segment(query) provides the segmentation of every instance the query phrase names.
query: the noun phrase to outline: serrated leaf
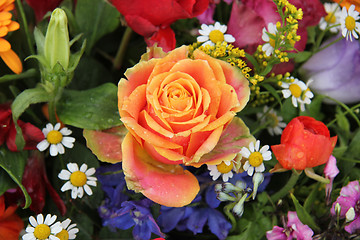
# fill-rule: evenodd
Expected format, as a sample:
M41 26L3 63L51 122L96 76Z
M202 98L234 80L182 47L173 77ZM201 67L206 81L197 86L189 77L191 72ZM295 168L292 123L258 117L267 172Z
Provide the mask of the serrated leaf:
M75 18L78 26L80 30L80 32L84 33L84 36L87 40L86 52L91 50L96 42L104 35L113 31L118 27L120 23L119 19L121 14L111 5L107 1L91 0L78 0L77 3L75 13Z
M58 116L63 123L69 125L84 129L95 130L101 130L110 128L121 124L117 106L117 87L111 83L107 83L98 87L84 91L70 90L65 89L61 98L56 107Z
M311 216L306 210L298 201L295 196L291 193L290 194L290 195L292 199L295 206L297 215L300 220L303 224L307 225L312 229L317 231L321 230L320 229L316 224L312 217Z
M4 148L0 148L0 167L7 172L7 173L10 177L20 188L23 192L25 197L25 204L24 208L25 208L29 207L31 203L31 199L25 188L22 184L22 178L24 170L26 163L27 156L27 152L21 151L23 152L12 152ZM2 181L0 184L2 185Z

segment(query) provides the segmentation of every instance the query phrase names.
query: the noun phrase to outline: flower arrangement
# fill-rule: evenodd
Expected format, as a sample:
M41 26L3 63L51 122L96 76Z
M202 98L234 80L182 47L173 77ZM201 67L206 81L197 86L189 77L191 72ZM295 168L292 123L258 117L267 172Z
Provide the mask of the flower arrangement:
M2 0L0 5L0 168L0 239L46 240L93 239L229 239L358 239L360 235L360 173L358 169L360 136L359 125L360 6L357 1L283 0L132 0L62 0L54 1L24 0Z

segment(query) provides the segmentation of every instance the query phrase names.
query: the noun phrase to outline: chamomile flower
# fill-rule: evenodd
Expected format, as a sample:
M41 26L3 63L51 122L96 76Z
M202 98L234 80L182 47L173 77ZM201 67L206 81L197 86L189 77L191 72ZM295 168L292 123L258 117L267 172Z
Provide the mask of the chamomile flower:
M352 41L352 37L353 37L358 40L358 34L355 32L360 32L360 23L355 21L357 21L360 17L359 16L359 12L356 11L354 5L350 5L348 12L346 8L347 7L343 7L340 16L340 21L342 32L343 37L345 37L347 41L348 40Z
M277 33L277 29L275 24L271 23L269 23L267 29L264 26L262 33L262 40L266 42L262 47L262 49L265 53L268 57L269 56L273 53L274 53L275 43L275 39L269 37L268 33L269 34L275 37Z
M299 103L301 111L305 111L305 104L309 104L311 103L311 99L314 95L313 94L305 83L296 78L291 77L289 83L285 82L281 82L281 86L285 89L283 91L282 89L283 96L284 98L288 98L291 96L293 106L298 108L298 103ZM310 82L309 80L308 85Z
M76 233L80 232L79 231L78 227L77 229L75 223L70 225L71 221L69 218L60 223L63 229L60 232L56 234L56 238L57 237L61 240L71 240L76 238Z
M257 118L260 119L260 124L263 125L267 123L269 123L267 130L271 136L277 135L281 135L282 133L282 128L284 128L286 127L286 123L284 122L282 117L277 115L276 111L273 108L269 110L268 106L264 106L263 113L257 113Z
M74 144L73 143L75 142L75 138L68 136L73 132L66 127L64 127L60 129L61 123L57 123L54 127L51 123L48 123L45 128L44 127L42 131L45 137L45 139L41 141L41 142L37 144L38 151L42 151L46 150L50 145L50 155L52 156L56 156L59 154L64 154L65 152L64 146L68 148L72 148Z
M59 221L55 223L57 216L55 215L52 216L49 214L46 215L45 220L42 214L38 214L36 218L32 216L29 217L29 221L30 223L25 230L26 234L23 235L22 239L25 240L60 240L59 238L55 236L57 234L62 231L62 227Z
M220 164L216 165L207 165L209 172L210 175L214 181L217 180L222 174L222 178L224 182L226 182L231 178L233 177L233 172L232 172L234 168L234 163L231 161L222 161Z
M217 21L214 25L210 25L202 24L199 33L202 35L197 37L197 41L200 42L205 42L202 44L203 46L208 45L213 46L218 42L224 42L231 43L235 41L235 39L232 35L224 33L228 30L226 25L222 25L218 22Z
M328 27L330 27L330 32L335 33L339 32L340 26L334 26L338 24L339 24L339 20L340 14L341 13L339 5L336 3L324 3L324 7L327 14L326 16L321 18L319 25L320 30L324 30Z
M84 190L89 196L93 193L89 185L96 186L96 182L97 178L92 176L95 172L95 168L86 169L89 167L85 163L81 165L80 170L76 163L68 163L67 166L68 170L64 169L58 174L58 177L63 180L69 180L62 186L61 191L63 192L71 189L71 198L76 199L77 197L82 198L84 194Z
M271 159L272 158L271 153L271 151L269 151L269 146L267 145L263 146L259 151L260 145L260 141L258 140L257 139L256 143L252 142L250 143L248 149L247 147L243 147L240 152L241 155L245 158L247 158L246 162L244 163L243 168L247 173L250 177L251 176L256 172L264 172L265 168L263 161L267 161Z

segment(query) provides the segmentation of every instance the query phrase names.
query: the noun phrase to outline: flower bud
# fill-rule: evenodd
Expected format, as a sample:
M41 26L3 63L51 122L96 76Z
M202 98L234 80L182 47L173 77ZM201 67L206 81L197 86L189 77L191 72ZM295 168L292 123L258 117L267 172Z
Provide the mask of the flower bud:
M336 203L335 208L335 213L339 216L341 211L341 207L339 203Z
M237 199L234 197L229 195L229 194L222 192L218 192L217 195L218 200L223 201L234 201Z
M345 217L346 215L346 222L350 222L354 220L355 216L355 211L353 207L352 207L350 208L349 208L348 212L347 210Z
M264 175L262 173L258 172L256 172L253 176L252 180L253 182L254 187L253 190L253 194L252 198L255 199L257 193L258 187L263 181L264 179Z
M233 212L237 217L241 217L243 215L244 209L244 203L247 197L247 194L244 194L239 201L234 207L232 210Z
M44 48L44 52L45 58L51 69L53 69L58 62L65 71L68 69L70 54L69 34L68 29L68 22L67 17L65 13L62 9L58 8L52 12L49 24L47 30L45 38Z

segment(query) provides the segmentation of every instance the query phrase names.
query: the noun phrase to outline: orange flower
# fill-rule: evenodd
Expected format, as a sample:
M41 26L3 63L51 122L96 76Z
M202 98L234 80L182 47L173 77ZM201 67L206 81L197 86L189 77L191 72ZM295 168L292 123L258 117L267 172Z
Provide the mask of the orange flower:
M14 9L14 0L2 0L0 3L0 56L8 67L15 73L18 74L22 72L22 63L18 56L11 48L10 43L3 38L10 32L19 29L20 25L16 22L12 20L12 14L9 12Z
M15 214L15 210L17 209L17 205L9 206L9 207L5 209L5 205L4 196L0 196L0 239L12 240L16 240L19 238L19 234L21 230L22 230L24 226L23 222L20 217Z
M332 0L335 2L340 4L340 6L345 7L346 7L348 10L351 5L355 5L355 10L359 12L360 12L360 1L358 0Z
M83 132L89 146L100 160L111 162L122 161L126 180L128 188L142 193L151 200L166 206L179 207L190 203L195 197L199 190L199 184L195 176L180 165L199 167L204 164L218 165L223 161L233 160L242 146L246 146L254 140L245 124L235 114L244 108L249 98L248 80L243 76L240 70L221 60L213 58L199 50L195 50L190 59L188 46L182 46L166 54L160 53L153 49L136 65L125 72L126 79L121 79L118 85L118 105L121 119L128 131L125 137L121 128L105 132L87 131ZM149 59L149 55L158 57ZM119 152L121 142L121 155Z

